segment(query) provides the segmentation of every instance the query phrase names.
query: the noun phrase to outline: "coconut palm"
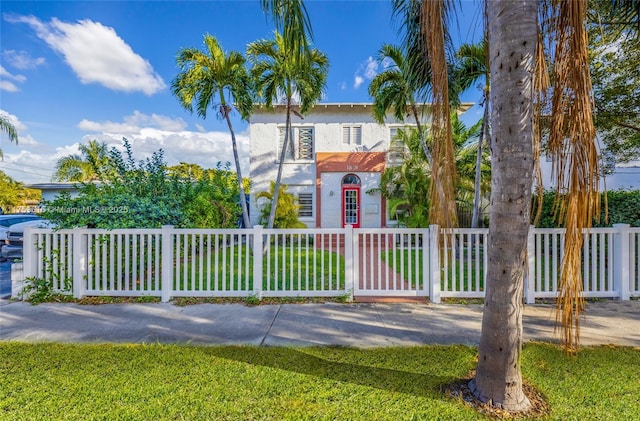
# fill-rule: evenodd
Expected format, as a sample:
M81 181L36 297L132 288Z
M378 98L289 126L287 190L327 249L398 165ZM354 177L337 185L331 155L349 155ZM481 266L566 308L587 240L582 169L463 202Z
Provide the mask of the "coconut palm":
M53 179L57 181L64 181L81 182L96 181L102 178L109 165L109 152L106 143L95 140L91 140L88 144L81 144L78 148L80 153L60 158L56 164L56 171L54 174Z
M265 102L265 106L269 109L273 109L273 103L282 97L285 102L285 134L280 156L270 215L267 227L272 228L274 224L282 175L283 165L287 151L294 151L291 135L291 115L293 111L294 99L298 104L300 113L304 114L316 103L321 99L325 87L329 63L326 55L316 49L309 49L307 53L299 57L290 52L296 47L287 44L287 39L276 31L274 39L257 41L250 44L247 49L247 54L253 66L251 70L257 93Z
M230 116L234 108L238 110L243 119L248 119L250 114L252 105L251 90L251 81L245 65L245 58L241 53L234 51L227 54L214 36L207 34L204 37L204 51L194 48L184 48L179 51L176 61L181 71L172 82L172 92L184 108L193 113L194 105L196 112L201 118L206 118L207 111L210 107L214 109L219 117L225 120L229 129L231 137L233 154L237 175L244 226L250 227L248 210L246 202L241 169L235 133Z
M13 124L10 122L9 118L3 115L0 115L0 131L6 132L9 137L9 140L15 142L17 145L18 139L17 131ZM0 160L4 157L1 148L0 150Z

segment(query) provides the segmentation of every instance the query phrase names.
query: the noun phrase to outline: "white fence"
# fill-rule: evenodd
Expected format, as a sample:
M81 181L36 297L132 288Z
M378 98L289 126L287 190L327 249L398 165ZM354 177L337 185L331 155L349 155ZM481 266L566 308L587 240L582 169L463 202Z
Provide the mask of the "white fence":
M325 229L269 230L258 227L237 230L181 229L166 226L161 229L117 230L79 229L54 231L49 229L27 228L24 238L24 277L50 280L56 290L72 292L75 297L100 295L111 296L159 296L164 302L174 297L247 297L342 296L351 299L355 296L424 296L437 303L444 297L483 298L487 263L486 245L488 241L488 229L439 229L436 225L426 229ZM593 229L585 235L583 258L584 297L610 297L624 300L640 296L640 229L621 224L611 228ZM532 303L537 298L556 297L564 243L564 229L539 229L531 227L527 252L529 259L528 274L525 278L525 300Z

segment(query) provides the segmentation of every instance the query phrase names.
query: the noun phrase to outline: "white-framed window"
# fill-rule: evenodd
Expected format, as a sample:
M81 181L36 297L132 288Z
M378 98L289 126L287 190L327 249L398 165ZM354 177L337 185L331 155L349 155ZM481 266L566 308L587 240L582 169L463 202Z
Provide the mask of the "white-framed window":
M314 156L314 131L313 127L301 127L291 126L290 136L285 155L285 161L300 160L312 160ZM285 138L286 128L283 126L279 128L279 138L277 154L277 159L279 160L280 155Z
M352 125L353 126L347 125L342 125L342 143L352 145L362 145L362 126L356 125L358 126Z
M313 218L313 193L298 193L298 199L299 211L298 216L301 218Z
M408 127L400 126L389 126L389 146L387 154L387 166L396 166L401 165L404 160L405 153L407 148L403 141L398 138L400 129L408 130Z

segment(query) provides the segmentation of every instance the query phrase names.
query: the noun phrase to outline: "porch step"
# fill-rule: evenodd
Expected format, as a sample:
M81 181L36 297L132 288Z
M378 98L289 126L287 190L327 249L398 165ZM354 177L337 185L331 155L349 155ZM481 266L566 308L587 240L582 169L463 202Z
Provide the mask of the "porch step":
M411 303L428 304L430 301L425 297L399 296L354 296L354 302L359 303Z

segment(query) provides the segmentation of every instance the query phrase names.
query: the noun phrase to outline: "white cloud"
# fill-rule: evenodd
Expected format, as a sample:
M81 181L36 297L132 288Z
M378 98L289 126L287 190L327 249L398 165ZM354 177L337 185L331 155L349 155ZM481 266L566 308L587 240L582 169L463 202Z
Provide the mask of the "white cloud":
M156 114L147 115L136 110L132 115L124 117L124 121L120 123L111 121L97 122L84 119L78 124L79 128L86 131L101 132L106 132L121 135L126 135L140 132L143 127L151 127L161 129L167 131L181 131L186 129L186 123L181 118L173 119L169 117Z
M27 128L17 117L0 109L0 113L6 114L19 131L19 144L4 148L5 160L0 162L0 169L13 178L28 184L50 182L57 162L62 157L78 153L80 144L95 140L106 143L109 148L114 147L123 151L123 136L129 140L136 162L147 158L162 148L167 165L175 165L181 162L195 163L205 168L214 168L220 161L223 165L230 161L230 170L235 171L230 134L226 131L207 131L201 126L197 124L197 131L186 130L186 123L180 118L176 119L156 114L147 115L137 111L130 115L123 117L123 122L98 122L85 120L78 126L89 132L78 142L63 147L47 148L27 135L20 134ZM243 176L249 176L249 136L248 129L236 133L236 137Z
M10 92L17 92L20 90L14 83L4 80L0 80L0 90L2 90Z
M100 122L85 120L80 122L79 127L84 130L95 133L85 135L83 139L85 143L93 139L105 142L109 145L121 146L123 137L127 138L131 144L137 160L150 157L152 153L162 149L169 166L182 162L195 163L207 168L213 167L219 162L233 161L230 133L226 132L214 131L206 131L203 126L196 124L197 131L186 130L187 125L182 118L175 119L167 116L155 114L149 115L136 111L131 115L125 116L122 122L114 122L110 121ZM248 132L236 133L240 158L245 158L242 164L243 175L248 173L249 140ZM235 170L233 162L231 167Z
M170 165L175 165L181 162L194 163L206 168L214 168L218 162L231 162L231 169L235 171L230 135L228 132L220 132L216 131L202 132L187 131L175 132L152 128L143 128L137 133L126 136L132 147L135 160L146 159L159 150L163 150L165 161ZM248 176L249 166L249 135L247 131L235 134L238 145L238 152L241 159L241 169L244 176ZM120 149L122 144L122 136L109 133L103 133L96 135L84 135L83 142L85 143L93 139L103 141Z
M363 62L360 65L354 76L354 88L357 89L367 80L371 80L377 75L378 71L379 63L370 56Z
M364 73L365 77L369 80L373 79L376 76L379 64L372 57L368 57L364 71Z
M0 76L3 80L0 81L0 90L5 90L9 92L16 92L20 90L18 86L11 81L14 81L20 83L26 82L26 77L22 75L15 75L11 73L2 66L0 64Z
M140 91L146 94L151 95L165 88L166 85L147 60L135 53L131 47L118 35L114 29L90 20L81 20L75 23L62 22L54 17L50 23L45 23L33 16L5 16L5 20L14 23L25 23L35 30L38 37L45 41L52 49L63 55L66 62L76 74L83 84L98 83L110 89L118 91L131 92Z
M2 52L3 59L4 57L4 62L9 64L13 67L21 70L32 69L44 64L45 64L45 60L43 57L33 58L25 51L6 50Z

